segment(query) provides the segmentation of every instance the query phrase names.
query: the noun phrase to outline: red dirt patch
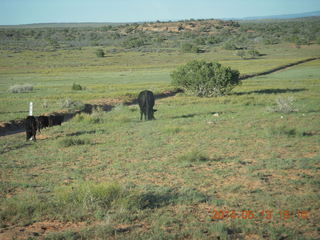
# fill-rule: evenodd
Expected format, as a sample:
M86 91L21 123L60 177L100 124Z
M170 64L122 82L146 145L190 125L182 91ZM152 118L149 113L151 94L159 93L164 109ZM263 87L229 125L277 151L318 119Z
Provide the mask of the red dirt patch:
M32 224L28 226L14 226L5 228L0 230L0 239L4 240L21 239L26 239L29 237L36 237L40 239L43 239L46 234L54 232L60 232L70 230L79 230L85 227L86 223L85 222L71 223L65 223L57 221L45 221L41 222L37 222Z

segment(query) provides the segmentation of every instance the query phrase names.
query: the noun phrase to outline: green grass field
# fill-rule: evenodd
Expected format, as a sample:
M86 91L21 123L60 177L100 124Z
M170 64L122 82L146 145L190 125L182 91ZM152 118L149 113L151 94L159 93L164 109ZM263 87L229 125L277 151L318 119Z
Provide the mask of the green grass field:
M241 74L260 72L279 66L311 57L319 57L320 49L318 45L306 46L297 50L294 46L283 44L274 49L270 47L262 47L258 50L265 55L257 59L243 60L234 55L234 51L229 51L214 47L210 52L201 54L183 54L178 52L170 53L153 53L125 52L110 54L103 58L97 58L94 53L95 48L86 48L82 50L59 50L52 52L23 51L17 53L1 52L0 64L1 68L0 83L0 122L2 122L25 117L28 111L28 105L30 101L34 101L34 114L39 115L43 113L56 111L61 109L61 102L68 98L77 101L87 102L91 100L116 98L124 99L128 96L136 96L138 92L147 88L156 92L161 92L171 89L170 82L170 74L176 67L193 59L203 59L209 61L217 61L223 64L239 70ZM16 85L31 84L34 88L33 92L17 94L8 92L9 87ZM83 91L75 91L71 89L73 83L77 83L87 88ZM42 107L46 102L46 108Z
M119 104L110 112L95 111L91 116L83 113L62 124L42 131L36 143L25 141L24 133L0 137L0 193L0 238L7 239L127 239L320 239L320 217L319 185L320 157L320 59L268 75L247 79L229 95L215 98L197 98L180 93L173 97L156 100L156 121L139 121L139 110L137 105L127 106ZM205 54L158 53L120 53L100 59L95 57L93 47L80 51L60 51L53 53L25 52L11 54L2 50L0 84L1 97L0 106L1 112L0 121L22 118L27 114L29 100L35 102L35 115L60 110L60 100L70 97L75 100L86 102L136 96L140 90L149 89L158 93L174 88L170 84L170 73L177 66L193 59L215 60L239 70L241 74L258 72L310 57L319 57L319 45L304 46L299 49L283 44L274 49L270 47L261 47L260 52L266 55L254 60L241 60L230 51L215 49ZM285 100L293 98L294 111L290 113L276 112L278 98ZM29 83L34 86L33 92L16 94L6 92L11 85ZM71 86L75 82L87 88L82 91L72 91ZM48 104L48 109L41 106L45 100Z

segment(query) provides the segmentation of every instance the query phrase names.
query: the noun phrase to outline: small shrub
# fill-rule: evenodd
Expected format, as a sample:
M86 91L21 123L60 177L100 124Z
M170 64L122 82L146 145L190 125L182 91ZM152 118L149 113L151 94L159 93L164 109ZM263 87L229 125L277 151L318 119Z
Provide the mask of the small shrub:
M91 115L90 116L90 120L88 120L92 123L103 123L104 121L105 113L102 108L94 108Z
M280 97L276 99L276 106L274 108L270 107L266 109L269 111L274 112L289 113L293 112L297 112L298 110L295 106L294 102L294 98L292 97L283 98L285 97Z
M84 104L83 103L79 101L75 101L69 98L65 98L67 99L62 100L60 103L61 108L66 108L70 110L80 110L84 108Z
M72 90L84 90L84 86L83 88L80 84L73 83L72 88Z
M254 58L261 56L261 54L259 53L260 52L254 49L250 49L252 50L248 50L248 53L249 57Z
M240 84L239 75L239 71L233 70L229 67L225 67L220 64L216 62L211 62L199 61L195 60L190 62L183 66L181 66L175 71L171 75L173 85L183 88L187 92L189 92L194 95L202 97L208 97L219 96L227 94L232 90L235 86Z
M8 90L9 92L14 93L23 93L32 92L33 90L33 86L30 84L25 84L23 85L17 85L11 86Z
M101 207L106 209L110 208L113 201L119 199L123 194L123 190L120 185L113 183L103 183L83 182L85 183L78 184L71 187L63 187L56 189L55 194L55 198L60 206L64 206L68 205L75 206L81 206L82 208L89 209Z
M209 158L209 157L203 154L198 151L192 151L183 155L178 158L180 160L178 161L189 162L203 162L211 160Z
M73 116L72 121L79 122L86 121L90 121L90 115L85 113L79 113L81 114L77 114L74 118Z
M243 59L247 59L247 58L251 59L249 58L253 59L257 57L261 56L261 55L257 50L253 49L249 50L238 50L236 53L236 55L242 58Z
M101 57L101 58L105 56L105 51L104 53L103 49L97 49L96 52L95 51L97 57Z
M103 123L105 118L105 113L102 108L94 108L91 114L83 113L77 114L72 120L72 121L79 122L98 123Z

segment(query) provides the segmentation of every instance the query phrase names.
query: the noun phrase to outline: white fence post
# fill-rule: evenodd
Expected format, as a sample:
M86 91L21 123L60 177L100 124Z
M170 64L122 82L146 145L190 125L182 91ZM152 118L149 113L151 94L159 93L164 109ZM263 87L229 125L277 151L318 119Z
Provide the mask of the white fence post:
M34 103L30 102L29 107L29 116L32 116L33 114L33 104Z

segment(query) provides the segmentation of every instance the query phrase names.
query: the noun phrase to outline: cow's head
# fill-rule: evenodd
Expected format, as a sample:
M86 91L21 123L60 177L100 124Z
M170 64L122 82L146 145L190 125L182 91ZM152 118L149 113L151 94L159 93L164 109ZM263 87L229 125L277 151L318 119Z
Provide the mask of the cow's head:
M154 116L154 112L158 111L156 110L158 109L152 109L152 111L148 113L151 115L148 116L148 120L154 120L155 119Z

